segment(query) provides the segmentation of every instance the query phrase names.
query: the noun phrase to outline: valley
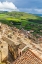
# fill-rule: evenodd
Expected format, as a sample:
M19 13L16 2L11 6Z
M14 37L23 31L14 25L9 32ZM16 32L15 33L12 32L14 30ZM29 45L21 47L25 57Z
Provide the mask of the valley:
M37 15L25 13L23 12L17 12L13 11L15 12L0 12L0 64L37 64L35 63L40 64L42 64L42 17L37 16Z
M17 28L21 29L22 28L28 31L32 31L34 32L30 32L37 37L39 37L41 34L42 36L42 17L40 17L36 15L26 13L22 12L0 12L0 22L1 22L8 25L17 27ZM38 36L36 36L37 34Z

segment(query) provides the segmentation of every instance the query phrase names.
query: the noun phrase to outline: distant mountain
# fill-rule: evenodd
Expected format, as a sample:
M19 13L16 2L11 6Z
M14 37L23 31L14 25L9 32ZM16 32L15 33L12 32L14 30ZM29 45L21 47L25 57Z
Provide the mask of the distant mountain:
M42 14L34 14L34 15L42 17Z
M5 13L9 11L7 11L0 11L0 13Z
M37 14L38 16L42 16L42 14Z

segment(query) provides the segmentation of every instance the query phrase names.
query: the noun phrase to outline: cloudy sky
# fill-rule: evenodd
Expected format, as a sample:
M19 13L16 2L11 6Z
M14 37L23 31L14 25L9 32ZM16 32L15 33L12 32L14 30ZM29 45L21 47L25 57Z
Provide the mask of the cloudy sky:
M3 11L1 10L6 11L19 11L31 13L36 14L42 14L42 0L0 0L0 11Z

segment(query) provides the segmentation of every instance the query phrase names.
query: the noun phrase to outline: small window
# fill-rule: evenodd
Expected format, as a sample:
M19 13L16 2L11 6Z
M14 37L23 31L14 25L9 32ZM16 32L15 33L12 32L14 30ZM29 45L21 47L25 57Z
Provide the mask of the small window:
M3 48L3 46L0 47Z
M21 53L20 51L20 55L21 57Z

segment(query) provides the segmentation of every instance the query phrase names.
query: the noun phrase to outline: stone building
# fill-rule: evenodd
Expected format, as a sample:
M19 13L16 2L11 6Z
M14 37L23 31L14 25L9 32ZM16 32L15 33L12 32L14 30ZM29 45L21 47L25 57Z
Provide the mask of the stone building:
M4 41L1 39L0 40L0 64L2 61L6 61L8 57L8 44Z
M26 49L27 48L25 44L24 43L20 43L16 42L11 39L7 37L3 36L3 38L2 36L3 40L7 42L8 44L9 51L15 60L16 59L17 59L18 56L21 56L25 48Z

